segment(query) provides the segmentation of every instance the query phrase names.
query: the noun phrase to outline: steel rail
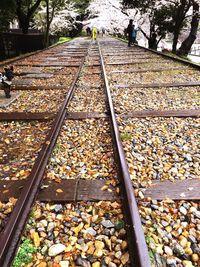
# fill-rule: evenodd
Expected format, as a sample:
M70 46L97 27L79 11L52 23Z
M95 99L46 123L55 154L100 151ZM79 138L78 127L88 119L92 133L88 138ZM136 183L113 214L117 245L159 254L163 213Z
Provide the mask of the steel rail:
M67 94L62 106L57 114L53 124L37 158L31 172L25 185L22 190L21 194L12 212L8 222L4 229L0 234L0 267L10 267L14 258L17 249L19 245L20 239L22 233L29 214L30 210L33 205L37 195L43 176L47 163L57 139L63 123L67 112L66 108L73 95L75 88L76 83L80 75L81 70L85 60L85 58L83 58L73 82L72 83L69 91ZM84 57L86 57L88 50L87 50Z
M137 205L135 196L134 195L133 188L130 177L128 169L122 144L120 137L119 130L116 118L112 99L108 81L104 64L103 56L101 50L100 43L99 46L99 51L105 86L109 107L110 114L111 120L111 124L113 132L113 140L115 144L116 150L116 155L120 174L123 192L123 198L122 200L125 214L128 221L129 226L127 230L129 231L128 237L129 245L129 250L131 258L131 266L138 267L151 267L150 259L148 253L147 245L146 244L141 222Z

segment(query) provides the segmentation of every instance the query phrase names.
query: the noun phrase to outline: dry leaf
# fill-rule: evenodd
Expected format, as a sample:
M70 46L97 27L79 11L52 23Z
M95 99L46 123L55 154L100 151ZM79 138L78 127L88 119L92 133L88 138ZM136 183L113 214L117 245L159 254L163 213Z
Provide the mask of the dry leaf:
M57 189L56 192L58 193L62 193L64 191L61 189Z

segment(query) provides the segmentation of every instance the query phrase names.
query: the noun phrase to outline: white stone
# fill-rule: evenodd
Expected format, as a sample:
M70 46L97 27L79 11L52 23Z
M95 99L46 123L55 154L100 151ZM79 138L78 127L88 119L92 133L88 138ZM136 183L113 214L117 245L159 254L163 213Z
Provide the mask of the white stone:
M173 252L171 248L167 246L164 246L164 250L167 255L172 256L173 254Z
M187 211L182 205L179 210L183 215L186 215L187 213Z
M53 245L49 248L48 255L52 257L53 257L61 253L65 250L66 246L65 246L62 244L55 244Z
M60 263L59 263L61 267L68 267L69 266L69 262L67 261L60 261Z

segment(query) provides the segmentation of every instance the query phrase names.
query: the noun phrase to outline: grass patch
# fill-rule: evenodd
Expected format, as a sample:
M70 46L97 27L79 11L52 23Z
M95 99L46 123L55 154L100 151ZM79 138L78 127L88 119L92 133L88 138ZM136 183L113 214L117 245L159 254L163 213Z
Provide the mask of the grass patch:
M72 38L68 37L60 37L58 43L60 44L61 43L68 42L72 40Z
M33 261L33 255L37 250L36 246L35 248L31 240L27 239L25 239L20 246L16 257L15 258L12 267L19 267L26 266Z
M120 136L122 141L131 141L132 139L132 135L128 133L121 133Z

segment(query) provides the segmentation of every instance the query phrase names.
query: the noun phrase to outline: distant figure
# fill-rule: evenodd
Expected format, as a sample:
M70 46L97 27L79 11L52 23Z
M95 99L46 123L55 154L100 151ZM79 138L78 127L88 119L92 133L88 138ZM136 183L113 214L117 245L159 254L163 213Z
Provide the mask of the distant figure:
M91 30L89 26L86 28L86 30L87 36L91 36Z
M14 76L13 72L14 70L13 66L8 67L10 68L4 68L4 72L5 71L2 75L0 72L0 80L2 84L2 86L1 86L5 93L6 98L10 98L11 97L10 92L11 90L12 80Z
M140 29L135 29L135 25L133 25L132 38L132 42L133 44L138 42L136 40L137 34L137 33L139 30Z
M131 44L132 44L136 43L137 31L140 29L135 29L135 25L133 25L133 21L134 20L130 19L128 26L126 30L126 32L128 35L128 45L130 48Z
M105 32L105 28L102 28L102 38L104 36Z
M92 40L95 41L96 41L97 37L97 28L94 26L93 25L92 32Z

